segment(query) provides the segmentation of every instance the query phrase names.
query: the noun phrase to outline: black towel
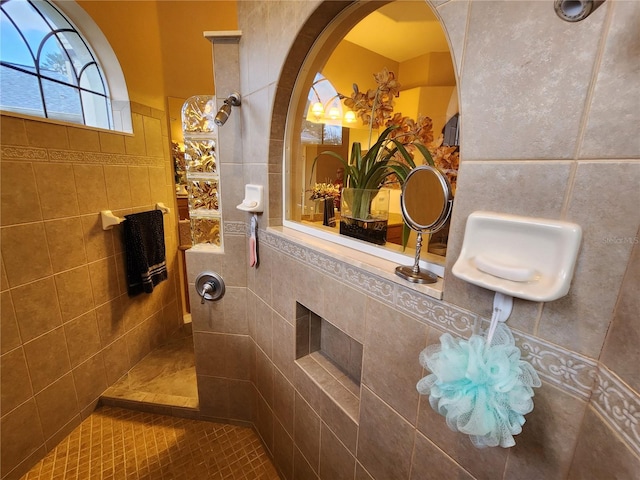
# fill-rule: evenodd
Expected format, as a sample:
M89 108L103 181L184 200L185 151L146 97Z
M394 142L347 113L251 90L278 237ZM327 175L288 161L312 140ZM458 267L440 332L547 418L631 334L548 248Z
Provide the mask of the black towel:
M127 273L127 286L129 296L134 296L143 292L151 293L156 285L167 278L164 237L163 214L159 209L125 216L124 229L124 239Z

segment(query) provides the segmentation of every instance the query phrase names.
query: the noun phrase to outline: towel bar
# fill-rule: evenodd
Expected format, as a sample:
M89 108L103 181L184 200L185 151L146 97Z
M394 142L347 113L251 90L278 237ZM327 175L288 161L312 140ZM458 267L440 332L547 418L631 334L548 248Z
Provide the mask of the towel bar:
M125 218L114 215L111 210L104 210L100 212L103 230L110 230L114 226L124 222ZM170 213L171 209L165 205L161 202L157 202L155 208L156 210L160 210L164 214Z

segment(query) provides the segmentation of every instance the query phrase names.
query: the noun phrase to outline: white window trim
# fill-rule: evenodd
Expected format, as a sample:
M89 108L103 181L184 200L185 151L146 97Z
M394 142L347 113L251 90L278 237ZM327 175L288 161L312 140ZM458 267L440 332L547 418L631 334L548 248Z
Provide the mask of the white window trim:
M54 1L56 7L60 9L72 22L79 32L84 36L97 58L108 87L114 125L113 131L128 133L133 133L130 101L126 81L119 62L110 44L98 26L85 10L72 0Z

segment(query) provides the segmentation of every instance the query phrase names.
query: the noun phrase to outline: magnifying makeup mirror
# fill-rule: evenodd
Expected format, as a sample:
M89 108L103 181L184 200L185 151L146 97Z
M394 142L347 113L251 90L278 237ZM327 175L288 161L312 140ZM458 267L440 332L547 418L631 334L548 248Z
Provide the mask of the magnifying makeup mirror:
M410 228L417 232L417 236L415 252L415 261L413 266L399 266L395 269L397 275L413 283L425 284L436 283L438 276L428 271L421 271L419 265L422 243L422 235L435 233L444 226L451 212L453 199L450 185L448 179L437 168L427 165L414 168L406 178L402 189L400 202L403 219Z

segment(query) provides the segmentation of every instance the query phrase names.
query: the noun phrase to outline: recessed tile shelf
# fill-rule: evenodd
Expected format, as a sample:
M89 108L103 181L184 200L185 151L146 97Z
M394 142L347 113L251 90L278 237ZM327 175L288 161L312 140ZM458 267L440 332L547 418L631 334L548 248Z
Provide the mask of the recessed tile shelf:
M357 423L359 409L363 348L362 344L337 328L332 324L298 303L297 307L296 330L296 362L301 368L320 388L329 398L339 406Z

